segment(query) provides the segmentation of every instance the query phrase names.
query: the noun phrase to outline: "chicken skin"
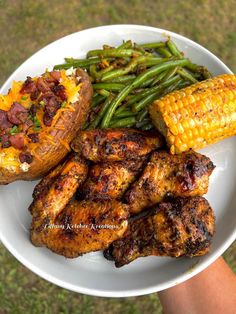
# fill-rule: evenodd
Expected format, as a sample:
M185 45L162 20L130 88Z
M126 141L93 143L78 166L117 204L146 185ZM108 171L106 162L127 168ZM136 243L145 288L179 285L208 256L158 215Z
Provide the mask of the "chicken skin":
M45 225L46 231L44 235L44 245L55 253L62 255L68 258L74 258L86 253L105 249L114 241L122 237L128 226L128 221L127 219L129 214L127 206L115 200L110 201L102 201L98 202L92 201L75 201L69 203L53 223Z
M147 212L145 216L134 219L129 224L123 238L113 242L109 248L104 252L104 256L115 261L115 266L120 267L131 262L139 257L149 256L149 255L177 257L184 256L189 257L205 255L209 250L212 238L215 231L215 219L213 211L208 202L205 198L197 196L197 197L176 198L168 202L163 202L158 204Z
M147 156L143 156L138 159L134 160L128 160L115 162L111 162L95 164L90 167L88 177L83 185L82 189L82 196L78 196L88 200L91 200L120 199L131 183L133 183L136 178L142 170L144 165L147 160ZM80 189L79 192L80 195Z
M71 145L73 150L82 154L84 158L88 159L95 162L120 161L127 159L133 159L147 154L163 145L163 140L162 136L158 133L154 133L146 132L128 128L122 128L118 129L97 129L79 132L77 136L74 140Z
M67 162L62 165L60 165L37 185L33 193L34 200L30 206L29 209L33 217L31 229L31 239L34 245L40 245L44 243L42 239L45 233L43 229L46 224L53 223L56 218L70 201L79 186L83 183L86 178L88 169L85 161L78 156L72 155Z
M125 201L129 204L131 213L134 214L163 200L165 196L169 195L176 196L199 196L207 193L209 181L209 178L214 168L213 164L209 158L193 151L191 151L177 155L171 155L164 151L159 152L153 152L150 159L141 176L131 187L125 194Z
M31 241L36 246L45 246L54 252L70 258L75 257L89 252L107 248L112 242L120 238L124 233L128 224L129 211L126 205L114 200L101 202L85 201L80 202L70 200L78 188L80 188L87 175L87 165L85 161L79 157L72 155L68 162L57 168L37 185L33 195L35 198L30 207L30 211L33 216L31 228Z

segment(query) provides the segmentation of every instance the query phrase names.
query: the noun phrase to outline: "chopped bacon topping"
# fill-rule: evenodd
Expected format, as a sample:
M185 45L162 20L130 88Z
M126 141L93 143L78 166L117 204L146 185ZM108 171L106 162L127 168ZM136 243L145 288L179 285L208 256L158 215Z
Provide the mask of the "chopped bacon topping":
M28 135L28 136L31 140L34 144L35 143L39 142L39 134L37 133L31 133L29 134Z
M55 95L61 98L61 100L65 101L67 98L65 88L63 85L58 85L53 88L53 93L54 91Z
M7 134L3 134L1 137L2 148L7 148L11 146L11 143L9 141L9 137L11 137Z
M9 137L9 141L11 145L15 148L20 150L24 148L24 134L22 133L19 133L12 135Z
M12 106L11 107L7 112L7 117L9 121L13 124L18 125L23 123L27 120L28 116L28 110L21 105L21 104L17 102L13 102Z
M5 129L11 128L12 127L12 123L7 119L7 112L0 109L0 129L4 130Z
M34 93L37 89L35 82L33 81L31 77L27 76L27 78L22 87L20 92L23 94L26 93L30 93L28 94Z

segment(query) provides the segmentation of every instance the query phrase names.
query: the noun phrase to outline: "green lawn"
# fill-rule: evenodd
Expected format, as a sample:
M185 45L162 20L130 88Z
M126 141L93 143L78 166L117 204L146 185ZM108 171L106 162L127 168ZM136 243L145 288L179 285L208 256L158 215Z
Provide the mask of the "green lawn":
M33 53L50 42L67 34L87 28L100 25L126 23L133 24L143 24L167 29L184 35L198 42L210 50L223 60L232 70L236 73L236 57L235 53L236 43L236 30L235 11L235 1L231 0L226 1L202 0L177 1L173 0L163 1L132 0L128 1L120 0L107 1L99 0L95 1L87 0L78 1L74 0L66 1L27 0L23 1L12 0L8 1L0 0L0 28L1 32L0 43L0 85L4 82L11 72L17 68L21 63ZM0 250L0 261L1 265L0 274L0 313L101 313L105 311L109 313L161 313L161 306L155 293L147 296L127 298L122 300L110 298L102 298L80 295L55 286L45 281L32 273L23 266L1 245ZM224 256L236 274L236 242L227 251Z

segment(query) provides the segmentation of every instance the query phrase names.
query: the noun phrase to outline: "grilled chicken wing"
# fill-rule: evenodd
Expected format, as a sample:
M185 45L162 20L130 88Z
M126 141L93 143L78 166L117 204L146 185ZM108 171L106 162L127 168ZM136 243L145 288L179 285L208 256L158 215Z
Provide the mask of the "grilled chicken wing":
M33 218L31 228L31 241L36 246L45 246L53 251L66 257L75 257L88 252L104 249L108 247L113 241L121 237L127 228L127 220L129 213L127 206L116 201L99 202L85 201L80 202L74 201L68 204L77 189L85 180L87 173L87 163L78 156L72 156L69 161L56 169L44 179L39 184L36 188L34 195L35 198L30 208Z
M66 163L59 167L50 174L37 185L33 194L34 200L29 209L33 216L31 231L31 239L34 245L41 245L43 241L43 237L45 233L44 226L47 224L52 224L58 215L66 206L73 196L77 189L86 178L87 174L87 165L85 161L76 155L72 155ZM53 183L51 182L53 178Z
M139 257L152 255L177 257L184 256L190 257L203 255L208 252L215 229L215 220L213 211L207 200L202 197L189 197L185 198L178 198L174 199L170 202L163 202L158 204L147 212L146 216L137 219L130 222L123 238L116 241L103 253L106 258L115 260L116 267L120 267L129 263Z
M209 181L209 177L214 169L214 165L209 158L193 151L176 155L171 155L163 151L161 152L153 152L151 158L139 179L131 187L126 193L125 198L130 207L130 213L137 213L148 207L149 207L163 200L166 195L181 196L197 196L207 193Z
M44 245L54 252L69 258L77 257L85 253L106 249L114 241L122 237L127 228L128 222L128 210L127 206L115 200L110 201L99 201L101 202L85 201L80 202L74 201L68 205L56 219L53 223L58 227L52 228L48 225L45 227L47 230L44 237Z
M134 160L128 160L115 162L111 162L95 164L90 167L88 177L85 182L82 188L82 198L92 200L119 199L123 196L124 193L130 185L136 178L142 169L147 160L147 156L143 156L138 159ZM80 189L79 192L80 195Z
M79 132L77 136L72 143L72 148L75 152L79 152L87 159L91 160L95 162L118 161L126 159L134 159L140 156L145 155L149 153L153 150L162 146L163 144L163 140L162 136L158 133L154 133L146 132L128 128L122 128L120 129L107 129L103 130L99 129L84 131Z

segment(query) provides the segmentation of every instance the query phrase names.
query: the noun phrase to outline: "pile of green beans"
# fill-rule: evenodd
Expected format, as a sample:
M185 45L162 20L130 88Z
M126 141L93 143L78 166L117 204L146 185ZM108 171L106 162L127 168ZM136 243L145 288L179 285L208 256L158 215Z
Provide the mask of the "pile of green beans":
M166 41L141 44L133 43L131 40L125 41L118 47L112 47L104 44L103 49L90 50L85 59L65 58L65 63L57 65L53 69L66 69L79 67L85 69L90 77L94 91L92 103L92 110L85 127L86 129L101 128L133 127L144 130L149 130L153 128L148 111L148 107L154 100L158 99L171 92L185 87L197 82L211 77L210 73L205 67L194 64L189 59L185 58L183 52L180 51L172 40L169 37Z

